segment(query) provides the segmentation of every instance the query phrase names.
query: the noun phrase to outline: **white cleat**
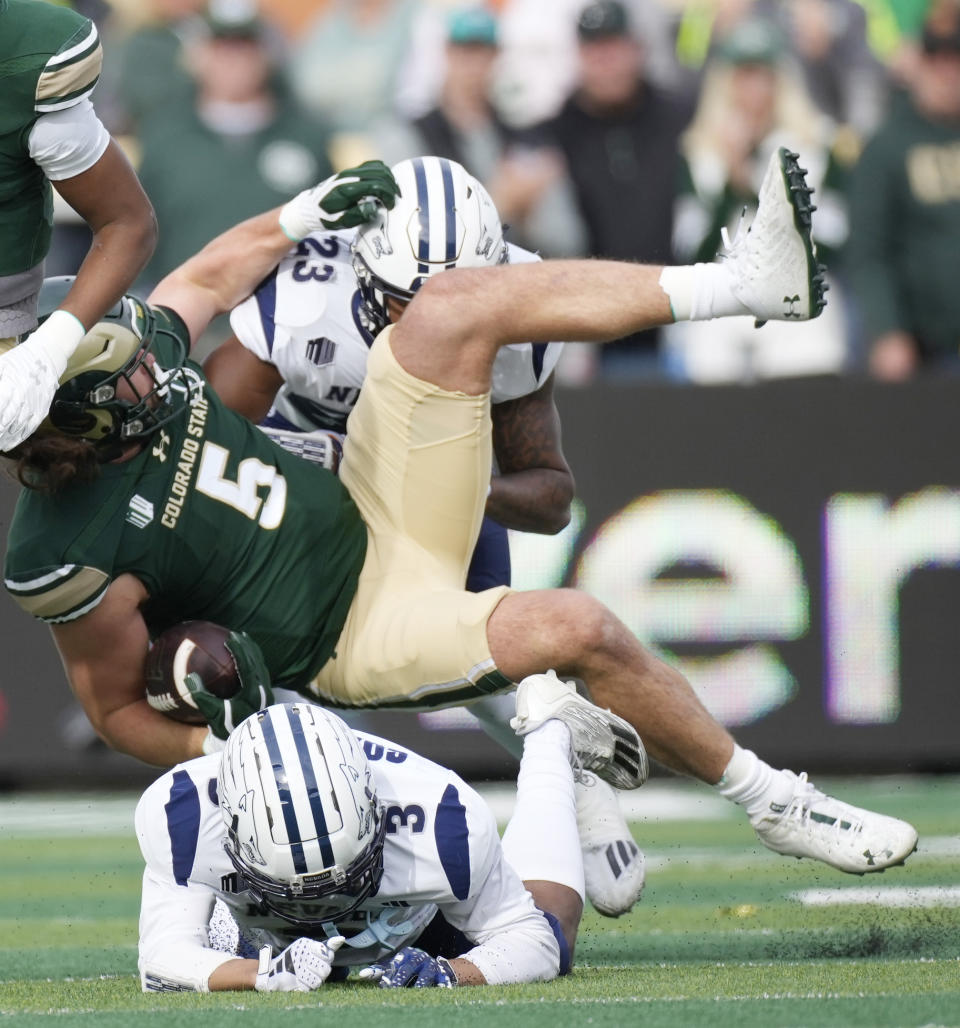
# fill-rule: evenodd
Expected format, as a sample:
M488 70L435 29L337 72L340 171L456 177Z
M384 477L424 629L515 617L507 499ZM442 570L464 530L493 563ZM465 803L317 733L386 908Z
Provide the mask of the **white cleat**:
M916 849L918 837L916 830L906 822L857 807L825 795L808 781L805 773L797 775L789 771L782 771L794 780L794 792L788 803L753 821L754 828L761 842L769 848L784 855L817 859L844 872L859 874L882 871L889 867L902 864Z
M723 238L728 250L723 256L732 276L734 296L756 317L758 327L767 320L807 320L817 317L825 306L824 267L817 262L815 246L811 237L812 213L816 208L811 202L812 190L806 183L806 171L799 166L798 155L782 147L772 156L760 190L758 209L749 230L739 229L732 243Z
M617 794L613 788L590 772L582 772L575 786L577 821L581 844L587 897L598 912L607 917L618 917L630 911L641 896L645 881L645 857L634 840L621 810Z
M647 755L636 731L628 722L609 711L597 706L578 694L573 684L562 682L552 670L546 673L528 676L518 686L516 700L516 716L509 722L518 736L526 735L551 719L561 720L569 728L575 763L575 775L581 767L591 770L609 784L622 789L635 789L646 781L649 771Z

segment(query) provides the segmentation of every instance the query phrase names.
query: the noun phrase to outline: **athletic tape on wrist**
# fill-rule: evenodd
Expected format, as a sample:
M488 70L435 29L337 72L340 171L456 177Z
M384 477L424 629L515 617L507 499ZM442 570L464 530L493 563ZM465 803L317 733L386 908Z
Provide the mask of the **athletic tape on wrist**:
M202 754L207 755L222 751L225 746L225 741L214 735L212 729L209 729L204 737L202 745Z

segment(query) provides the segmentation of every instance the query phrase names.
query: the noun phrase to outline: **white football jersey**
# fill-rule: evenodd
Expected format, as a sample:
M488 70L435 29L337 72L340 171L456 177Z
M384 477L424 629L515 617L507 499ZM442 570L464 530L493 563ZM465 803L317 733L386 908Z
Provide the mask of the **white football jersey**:
M531 980L553 976L544 970L559 960L559 945L548 923L504 857L494 818L481 796L454 773L391 742L359 732L388 822L384 850L384 874L377 893L346 919L329 922L310 934L320 938L341 934L347 938L333 960L338 966L362 966L387 957L416 939L438 911L475 946L461 954L476 964L491 982ZM260 947L270 944L275 955L305 932L262 910L247 892L238 889L237 874L223 846L225 832L217 794L219 753L181 763L152 784L140 799L134 820L145 865L140 922L139 963L143 989L166 991L205 990L208 977L219 965L236 956L255 958Z
M259 358L275 366L284 380L268 419L278 425L308 431L319 428L345 433L346 420L356 401L365 376L368 353L374 337L361 316L361 299L352 265L351 246L356 230L311 235L294 247L252 295L231 312L230 322L238 341ZM494 404L524 396L539 388L557 365L564 344L553 342L546 344L516 343L501 349L493 367L491 397ZM540 260L534 253L509 244L509 262L518 264Z

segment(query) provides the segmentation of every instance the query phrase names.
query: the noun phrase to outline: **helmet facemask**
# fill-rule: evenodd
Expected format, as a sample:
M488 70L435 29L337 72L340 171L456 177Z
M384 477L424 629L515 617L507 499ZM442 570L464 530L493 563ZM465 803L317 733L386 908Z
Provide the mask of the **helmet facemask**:
M389 284L375 274L360 254L355 253L353 259L353 267L357 280L362 303L362 313L368 321L370 330L375 334L383 330L390 320L387 302L390 297L406 305L412 299L425 277L411 289L403 289Z
M344 918L352 913L378 890L383 873L383 850L386 826L386 819L381 809L375 837L345 870L337 865L316 875L306 876L303 882L281 883L257 871L239 857L235 837L231 839L229 831L224 847L238 874L238 890L249 892L254 901L272 915L303 930L318 930L324 923Z
M100 370L81 371L66 380L56 392L49 414L49 423L61 434L84 437L99 445L122 443L150 436L163 425L180 415L190 402L194 388L183 367L187 354L186 345L175 335L156 329L152 312L147 312L149 331L144 341L121 367L106 375ZM177 351L174 369L168 372L151 359L153 341L161 334L168 334ZM101 322L86 337L96 337ZM132 300L126 297L120 302L128 304ZM66 375L72 374L69 364Z

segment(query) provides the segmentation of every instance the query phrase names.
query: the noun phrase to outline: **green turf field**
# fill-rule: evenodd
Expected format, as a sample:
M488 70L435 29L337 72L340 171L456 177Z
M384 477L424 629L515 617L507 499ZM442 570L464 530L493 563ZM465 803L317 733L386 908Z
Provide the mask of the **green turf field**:
M589 912L582 927L574 975L551 984L437 992L389 992L346 982L310 995L227 995L141 994L135 971L140 859L130 826L133 797L0 797L0 1025L53 1025L238 1028L335 1024L340 1028L416 1024L418 1028L448 1028L496 1023L499 1028L563 1028L568 1025L738 1028L796 1026L960 1026L960 778L900 778L822 783L846 798L912 820L921 831L920 849L904 867L866 878L846 876L815 864L778 857L758 847L744 819L701 787L656 783L633 795L635 836L648 855L648 882L643 901L630 916L613 922Z

